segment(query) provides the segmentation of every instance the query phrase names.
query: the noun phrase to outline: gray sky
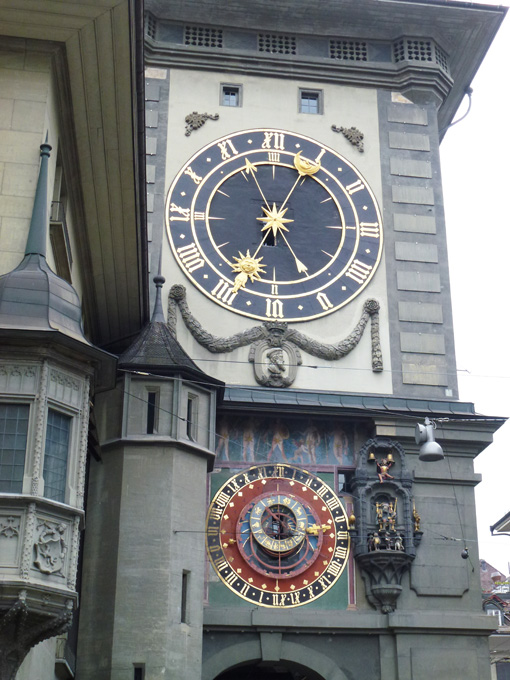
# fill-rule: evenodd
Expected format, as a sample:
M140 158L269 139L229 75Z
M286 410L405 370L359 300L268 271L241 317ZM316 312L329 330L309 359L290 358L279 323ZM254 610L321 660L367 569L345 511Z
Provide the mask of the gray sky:
M507 17L472 84L473 90L471 111L465 120L448 130L441 146L441 155L445 202L458 371L461 400L475 402L476 412L491 416L510 416L509 314L510 234L510 90L508 83L510 64L510 16ZM510 572L510 537L491 537L489 527L510 510L510 423L506 423L495 435L494 442L475 460L475 469L484 476L476 491L478 530L481 557L505 574ZM467 110L467 96L457 113L457 119Z

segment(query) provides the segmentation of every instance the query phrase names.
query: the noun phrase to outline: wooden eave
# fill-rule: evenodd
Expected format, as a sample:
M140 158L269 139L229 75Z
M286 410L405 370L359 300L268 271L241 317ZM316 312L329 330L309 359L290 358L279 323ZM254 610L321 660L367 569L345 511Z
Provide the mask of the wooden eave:
M80 244L87 252L83 254L85 290L83 305L89 323L92 342L100 345L111 344L135 334L148 319L148 310L144 163L139 154L144 153L143 132L139 112L143 110L142 89L140 83L141 58L137 58L137 44L141 45L143 27L141 3L134 0L0 0L0 35L62 44L65 49L65 76L70 100L70 118L73 129L83 210L83 237Z

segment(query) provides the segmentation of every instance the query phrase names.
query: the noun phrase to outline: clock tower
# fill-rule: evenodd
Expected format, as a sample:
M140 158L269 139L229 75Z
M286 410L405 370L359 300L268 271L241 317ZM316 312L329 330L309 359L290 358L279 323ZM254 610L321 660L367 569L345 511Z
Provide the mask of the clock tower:
M105 593L111 577L124 597L100 645L112 668L141 669L137 678L176 677L188 680L373 678L379 680L490 677L487 637L492 626L480 612L476 541L473 458L486 447L499 423L488 422L458 396L439 154L439 145L505 13L501 8L432 1L374 0L273 1L185 0L175 3L146 0L145 73L147 188L150 267L154 275L159 266L165 317L157 297L159 330L186 356L185 394L203 395L175 402L174 370L144 361L142 377L124 360L125 384L139 385L138 401L152 395L151 410L187 423L165 433L150 431L133 467L119 448L117 506L124 520L115 526L125 559L110 565L94 587L99 541L90 527L84 561L87 586ZM97 643L93 607L84 600L80 624L88 662L81 667L81 678L97 677L91 653ZM99 493L107 476L91 467L91 487ZM141 611L158 613L138 628L134 625ZM136 488L154 481L150 501ZM131 549L139 554L146 569L135 569ZM462 558L459 540L470 546L470 561ZM115 425L110 421L108 445L113 447ZM127 515L137 518L133 537ZM166 520L155 532L157 512Z

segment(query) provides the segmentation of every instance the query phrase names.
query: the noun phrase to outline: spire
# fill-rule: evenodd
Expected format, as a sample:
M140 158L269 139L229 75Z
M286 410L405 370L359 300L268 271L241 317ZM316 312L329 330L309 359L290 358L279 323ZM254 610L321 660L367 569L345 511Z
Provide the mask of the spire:
M36 254L46 257L47 222L48 218L47 207L48 171L48 161L52 147L47 142L47 137L46 142L40 145L40 151L41 161L30 227L26 246L25 255Z
M100 388L110 389L115 382L116 357L91 345L84 334L80 298L72 285L53 272L46 261L46 248L48 217L47 211L48 161L51 146L45 142L41 147L41 163L29 233L24 258L14 270L0 276L0 342L16 342L19 338L26 342L40 342L43 337L54 342L56 346L72 347L90 360L96 367L96 385Z
M24 259L14 270L0 277L0 329L26 331L57 331L86 345L90 345L83 333L81 303L78 295L71 284L57 276L50 268L46 260L46 246L48 221L47 206L48 174L48 163L51 147L47 142L41 145L41 163L34 204Z
M165 323L165 319L162 305L161 292L162 287L165 282L165 278L161 275L162 257L162 252L160 252L160 255L158 267L158 273L153 280L155 284L156 288L156 296L153 313L151 320L151 323L162 322L160 323Z
M161 289L165 280L161 273L161 255L160 258L158 273L153 280L156 286L156 297L151 321L145 326L131 345L119 358L119 368L130 370L138 370L150 372L156 371L158 375L172 375L179 374L193 380L222 388L224 384L203 372L184 350L166 323L163 311L161 296Z

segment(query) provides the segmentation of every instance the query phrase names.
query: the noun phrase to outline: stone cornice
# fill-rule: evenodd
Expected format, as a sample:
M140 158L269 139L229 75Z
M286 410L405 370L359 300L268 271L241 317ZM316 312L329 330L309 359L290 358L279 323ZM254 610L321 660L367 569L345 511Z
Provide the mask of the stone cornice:
M351 86L372 87L405 91L415 88L429 89L435 93L441 101L447 97L453 83L452 79L435 64L417 64L402 61L397 64L388 62L339 62L318 58L287 57L279 55L277 61L271 53L267 55L256 52L252 54L224 50L215 52L202 48L191 48L165 44L146 38L146 63L150 65L251 75L266 77L287 77L290 68L294 78L306 80L334 83Z

